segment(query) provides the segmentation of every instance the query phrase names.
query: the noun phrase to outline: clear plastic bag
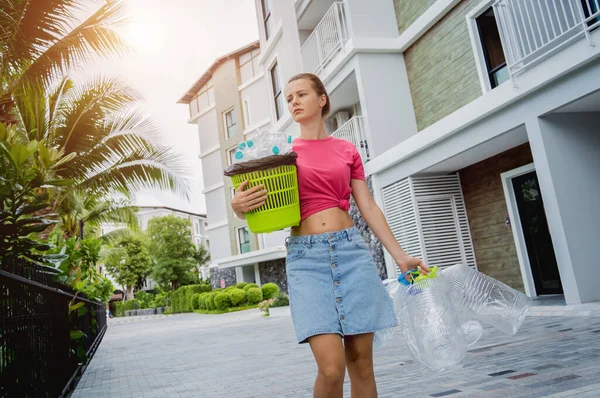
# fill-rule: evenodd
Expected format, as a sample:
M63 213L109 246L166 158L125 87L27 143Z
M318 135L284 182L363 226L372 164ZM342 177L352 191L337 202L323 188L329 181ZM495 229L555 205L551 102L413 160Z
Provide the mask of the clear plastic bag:
M453 302L459 307L469 313L472 318L492 326L510 335L516 334L524 321L532 300L524 294L510 287L505 284L462 264L458 264L442 270L441 277L447 280L449 294Z
M251 139L239 143L236 151L234 155L233 163L245 162L252 161L275 155L282 155L290 153L292 149L292 136L281 132L275 132L261 131Z

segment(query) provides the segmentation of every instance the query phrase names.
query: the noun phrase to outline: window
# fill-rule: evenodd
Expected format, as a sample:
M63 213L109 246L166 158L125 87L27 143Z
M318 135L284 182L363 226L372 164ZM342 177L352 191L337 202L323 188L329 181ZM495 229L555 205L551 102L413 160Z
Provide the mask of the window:
M200 113L206 109L214 105L214 88L212 85L212 81L209 81L206 85L202 87L197 96L190 101L190 114L192 117Z
M265 38L267 41L270 37L271 33L271 19L270 0L261 0L263 12L263 21L265 32Z
M258 66L258 56L260 53L260 49L256 49L251 52L248 52L240 56L239 60L240 66L240 75L241 83L243 84L256 76L260 70Z
M196 238L195 241L197 249L198 248L201 246L201 242L200 238Z
M231 187L231 196L232 200L235 195L235 188L233 187Z
M250 246L250 242L248 228L246 227L242 227L237 230L238 234L239 252L239 254L243 254L251 251Z
M283 116L284 108L283 94L282 93L279 75L278 65L276 62L270 70L274 98L276 114L276 119L279 120Z
M492 89L509 79L508 69L502 47L500 36L493 8L491 7L476 19L478 30L485 59L488 78Z
M228 165L232 165L234 163L235 157L235 153L237 150L237 146L236 146L228 150L227 151L227 159Z
M245 99L243 103L244 113L244 119L245 127L247 127L251 125L250 111L249 108L249 100Z
M207 239L205 242L205 248L208 250L210 250L210 241Z
M237 127L235 120L235 116L234 109L231 109L224 114L224 120L225 126L227 133L227 138L231 138L238 134L239 130Z
M200 233L200 225L198 221L196 221L195 224L195 231L198 236Z

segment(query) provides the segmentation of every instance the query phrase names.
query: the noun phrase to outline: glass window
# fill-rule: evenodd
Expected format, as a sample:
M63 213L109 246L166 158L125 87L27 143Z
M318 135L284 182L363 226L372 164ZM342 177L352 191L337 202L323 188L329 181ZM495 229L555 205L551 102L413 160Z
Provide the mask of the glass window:
M270 38L271 32L271 17L270 4L270 0L261 0L263 12L263 21L265 32L265 37L267 41Z
M227 150L227 159L228 165L232 165L234 162L235 157L235 153L237 149L237 146Z
M509 79L508 69L503 51L497 23L493 8L491 7L480 16L476 20L479 31L480 38L485 58L487 72L492 89Z
M247 227L243 227L238 229L239 251L240 255L246 253L250 251L250 242L248 229Z
M199 222L195 222L195 228L196 234L200 234L200 226Z
M227 133L227 138L231 138L238 134L239 130L237 127L235 120L235 116L234 109L231 109L231 110L225 113L224 116L225 126Z
M276 114L276 119L279 120L283 116L284 108L284 104L279 75L278 65L276 62L270 70L274 98Z

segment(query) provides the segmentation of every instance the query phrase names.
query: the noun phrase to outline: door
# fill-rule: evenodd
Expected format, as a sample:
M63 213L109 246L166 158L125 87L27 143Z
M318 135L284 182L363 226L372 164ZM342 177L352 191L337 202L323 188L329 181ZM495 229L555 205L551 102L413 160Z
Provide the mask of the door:
M551 294L563 294L557 263L544 209L543 201L536 173L534 171L514 178L512 181L520 219L535 286L538 295Z

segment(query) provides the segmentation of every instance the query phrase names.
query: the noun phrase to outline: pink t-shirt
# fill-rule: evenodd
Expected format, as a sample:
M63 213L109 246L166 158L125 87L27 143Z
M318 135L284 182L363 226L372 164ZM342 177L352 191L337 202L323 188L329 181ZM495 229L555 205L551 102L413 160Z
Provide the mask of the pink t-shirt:
M315 140L294 139L293 150L298 154L297 167L301 216L302 221L311 215L330 208L339 207L347 212L350 208L350 195L352 191L350 184L351 179L365 180L364 170L361 158L356 148L351 142L331 136L325 139Z

